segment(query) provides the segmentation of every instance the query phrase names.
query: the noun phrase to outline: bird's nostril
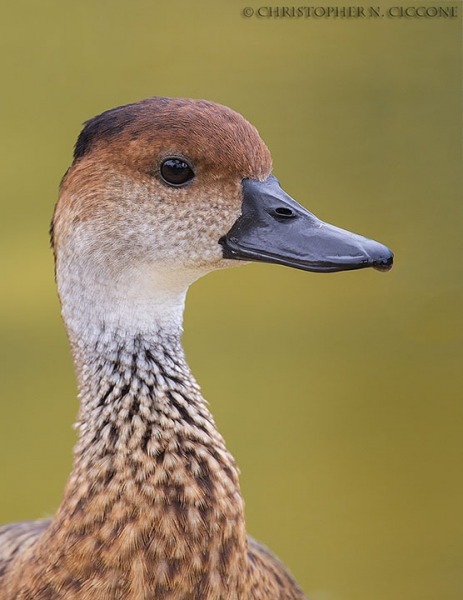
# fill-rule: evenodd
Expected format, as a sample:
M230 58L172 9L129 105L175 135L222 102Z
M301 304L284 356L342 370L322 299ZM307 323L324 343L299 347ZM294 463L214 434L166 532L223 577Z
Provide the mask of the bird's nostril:
M291 209L287 207L279 207L275 209L274 208L274 212L277 216L286 218L290 218L294 217L296 213Z

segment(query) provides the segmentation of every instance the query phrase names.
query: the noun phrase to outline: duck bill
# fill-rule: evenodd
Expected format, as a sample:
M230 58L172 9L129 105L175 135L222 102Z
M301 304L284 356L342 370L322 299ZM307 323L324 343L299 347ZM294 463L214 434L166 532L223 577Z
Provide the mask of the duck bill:
M323 272L332 272L372 267L379 270L389 270L393 263L393 253L385 246L377 242L326 223L320 220L285 193L275 176L269 176L265 181L246 179L242 181L243 192L242 213L227 234L220 240L225 258L249 261L257 261L280 264L308 271Z

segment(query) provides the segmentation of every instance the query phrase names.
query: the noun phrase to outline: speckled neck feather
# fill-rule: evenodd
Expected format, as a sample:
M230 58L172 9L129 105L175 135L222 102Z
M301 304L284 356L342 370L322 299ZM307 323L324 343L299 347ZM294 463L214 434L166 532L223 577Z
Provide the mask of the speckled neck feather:
M59 511L34 555L38 579L43 581L41 598L47 597L45 591L49 588L53 598L61 586L66 589L66 575L78 565L83 588L89 580L102 598L170 598L173 589L177 598L239 598L243 596L242 575L247 565L247 544L237 470L234 460L227 450L185 361L178 335L159 331L130 338L115 331L102 333L89 345L78 339L72 340L80 385L81 409L77 425L79 440L75 449L75 464ZM53 593L43 568L48 564L53 564L55 572L63 574L63 581L53 579ZM75 582L69 594L80 592L79 583Z

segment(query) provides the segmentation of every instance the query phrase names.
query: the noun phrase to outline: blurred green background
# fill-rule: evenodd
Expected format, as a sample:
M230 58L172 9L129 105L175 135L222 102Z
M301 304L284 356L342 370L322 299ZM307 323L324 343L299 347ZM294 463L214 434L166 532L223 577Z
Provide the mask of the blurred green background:
M463 303L461 165L461 19L246 19L240 14L243 6L259 7L254 1L124 1L37 2L19 0L2 8L1 36L1 282L0 522L41 517L56 510L70 468L77 403L73 370L54 285L47 230L61 177L70 162L72 147L83 121L105 109L153 95L203 97L229 105L254 123L273 152L274 171L287 191L321 218L388 244L396 252L396 267L386 275L371 270L330 275L309 274L276 266L256 265L211 275L193 286L187 304L185 343L189 360L229 446L241 466L249 532L270 546L288 565L312 600L459 600L463 597L462 432Z

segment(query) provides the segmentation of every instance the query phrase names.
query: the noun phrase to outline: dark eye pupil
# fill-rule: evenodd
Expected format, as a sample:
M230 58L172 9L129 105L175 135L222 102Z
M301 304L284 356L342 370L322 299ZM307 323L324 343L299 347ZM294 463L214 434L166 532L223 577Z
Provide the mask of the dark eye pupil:
M188 164L183 160L175 158L167 159L161 164L160 171L162 178L168 183L172 185L183 185L194 177L194 173Z

